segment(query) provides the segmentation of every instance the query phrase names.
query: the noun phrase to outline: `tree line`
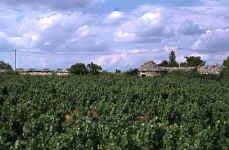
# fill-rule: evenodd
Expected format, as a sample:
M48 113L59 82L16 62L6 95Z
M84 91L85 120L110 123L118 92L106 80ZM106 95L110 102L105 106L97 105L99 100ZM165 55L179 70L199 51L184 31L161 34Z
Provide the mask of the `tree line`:
M168 67L191 67L204 66L206 62L202 60L200 56L185 56L186 61L179 64L176 60L176 56L175 51L171 51L169 55L169 61L165 60L162 61L159 65L159 66Z
M203 66L207 63L206 62L202 60L200 56L185 56L186 61L179 64L176 60L176 56L175 51L171 51L169 55L169 60L163 60L159 65L159 66L166 67L192 67ZM91 63L86 65L83 63L76 63L72 65L69 69L67 69L70 73L78 75L82 75L91 74L95 75L100 73L103 70L101 66L93 63L92 61ZM222 75L228 77L229 77L229 55L226 60L224 60L223 64L223 68ZM11 72L13 71L12 67L9 64L2 61L0 61L0 70L7 70ZM129 75L138 75L138 69L129 69L131 70L127 70L124 74ZM122 71L117 69L116 68L115 73L120 74L121 72Z

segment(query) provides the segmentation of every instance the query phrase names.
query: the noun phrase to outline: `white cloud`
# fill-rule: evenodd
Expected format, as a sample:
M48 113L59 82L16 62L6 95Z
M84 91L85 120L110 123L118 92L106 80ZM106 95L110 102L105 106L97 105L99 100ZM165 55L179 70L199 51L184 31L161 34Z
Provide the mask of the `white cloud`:
M83 37L87 36L89 34L90 30L88 26L86 25L79 27L77 31L77 34L78 32L80 36Z
M107 18L111 20L114 20L122 18L124 16L123 12L117 11L113 11L112 13L111 11L111 15L110 13Z
M168 7L144 5L132 10L115 11L107 13L103 12L98 13L70 11L59 11L47 10L44 15L41 11L31 12L27 11L20 13L16 11L9 14L5 13L0 15L1 22L0 23L0 48L9 48L14 47L25 50L29 48L33 51L35 49L40 50L40 53L50 52L49 56L56 60L45 60L46 64L52 66L65 64L69 65L78 61L88 62L94 60L101 65L116 66L123 66L130 67L137 66L149 60L153 60L157 62L168 58L169 48L178 48L183 46L184 50L177 50L177 59L181 61L186 56L197 54L200 55L208 55L205 60L214 59L212 55L216 54L225 55L228 53L229 25L229 18L227 12L226 6L222 7L182 7ZM64 60L66 56L61 57L54 54L56 51L61 52L66 51L79 52L83 55L67 55L68 60ZM32 57L22 64L26 65L33 62L32 58L37 60L33 63L36 63L38 67L40 62L39 57L47 57L42 55ZM107 52L109 55L100 54L100 52ZM91 52L89 56L87 52Z
M148 12L146 13L142 16L141 16L139 20L143 22L145 24L155 24L159 23L160 19L160 15L161 14L157 13Z
M228 42L229 44L229 30L225 29L217 29L215 30L209 31L204 34L194 43L192 48L196 50L198 50L206 53L215 52L215 53L229 51Z
M0 32L0 38L5 38L3 39L7 38L7 36L4 32Z
M136 40L136 34L134 33L122 32L124 31L120 30L114 33L114 41L117 42L130 42Z
M44 30L50 27L54 24L60 21L61 21L64 16L62 14L58 13L59 14L56 14L48 16L43 17L38 20L38 24L42 30Z

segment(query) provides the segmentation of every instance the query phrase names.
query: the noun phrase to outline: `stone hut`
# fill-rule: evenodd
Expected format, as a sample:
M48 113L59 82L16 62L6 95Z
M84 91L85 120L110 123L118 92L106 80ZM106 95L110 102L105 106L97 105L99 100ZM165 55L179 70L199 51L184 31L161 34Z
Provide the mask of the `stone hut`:
M140 67L139 69L138 69L140 73L140 76L144 77L145 76L150 77L159 76L161 71L160 67L154 62L152 61L150 61L145 63L141 66Z

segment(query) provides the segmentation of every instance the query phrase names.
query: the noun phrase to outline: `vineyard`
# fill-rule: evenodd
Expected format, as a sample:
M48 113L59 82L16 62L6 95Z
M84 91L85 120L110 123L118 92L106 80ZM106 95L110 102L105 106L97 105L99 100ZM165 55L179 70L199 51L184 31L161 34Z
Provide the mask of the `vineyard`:
M154 78L143 78L118 75L103 75L71 76L60 77L53 75L48 76L10 75L0 75L0 150L7 150L88 150L186 150L229 150L229 80L223 79L215 79L195 77L174 77L166 76Z

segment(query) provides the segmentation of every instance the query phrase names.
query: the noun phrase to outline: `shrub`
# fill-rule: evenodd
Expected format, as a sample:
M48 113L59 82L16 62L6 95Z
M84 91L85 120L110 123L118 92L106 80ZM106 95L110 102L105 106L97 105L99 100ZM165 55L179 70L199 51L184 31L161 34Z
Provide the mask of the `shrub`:
M89 73L96 74L98 74L102 69L102 67L98 65L93 63L92 61L91 63L87 65L87 66Z
M139 72L138 69L131 69L127 71L126 70L125 75L134 76L138 76Z
M72 74L83 75L87 74L89 72L86 66L84 65L86 64L81 63L77 63L73 65L68 69Z

